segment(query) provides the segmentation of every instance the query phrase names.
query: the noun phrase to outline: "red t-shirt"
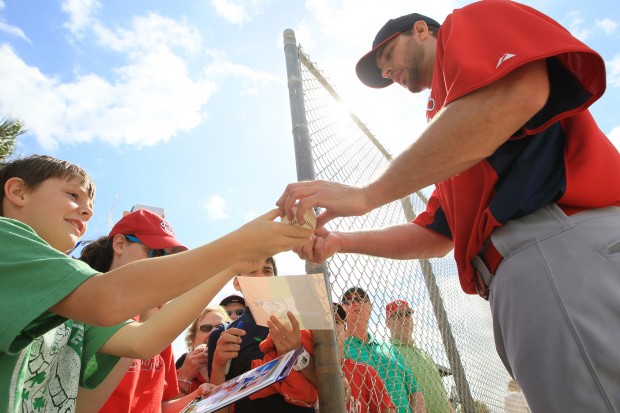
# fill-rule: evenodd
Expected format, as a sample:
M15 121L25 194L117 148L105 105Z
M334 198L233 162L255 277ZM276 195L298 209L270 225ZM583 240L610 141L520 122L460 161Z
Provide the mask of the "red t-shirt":
M153 359L147 360L135 360L100 412L108 413L135 412L161 412L162 401L166 401L176 398L179 392L172 348L171 344Z
M472 259L477 255L493 230L510 220L525 216L552 202L556 202L568 214L588 209L620 204L620 156L618 151L597 126L587 108L602 95L605 89L605 67L603 59L595 52L575 38L555 21L528 6L505 0L486 0L458 9L448 16L437 35L437 52L432 86L427 108L429 122L440 109L463 96L497 80L524 64L538 60L546 60L550 78L550 95L546 106L518 131L491 156L459 174L438 183L425 212L419 215L414 222L452 240L462 288L467 293L474 293ZM606 183L603 191L600 183Z
M351 394L350 399L346 401L347 409L347 413L380 413L385 411L389 408L396 408L391 398L385 387L385 385L378 373L369 365L345 358L342 368L344 374L349 383Z

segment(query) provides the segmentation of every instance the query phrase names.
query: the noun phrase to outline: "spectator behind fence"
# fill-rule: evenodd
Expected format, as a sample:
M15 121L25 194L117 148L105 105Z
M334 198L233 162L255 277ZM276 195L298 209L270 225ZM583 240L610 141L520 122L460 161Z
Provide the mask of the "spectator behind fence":
M348 337L345 324L346 318L346 312L340 304L333 303L334 317L339 357L343 374L343 382L345 393L345 400L347 409L347 413L394 413L396 410L393 402L387 390L383 381L374 368L364 363L358 362L345 357L344 352L345 343Z
M207 307L203 311L192 323L187 330L185 337L185 342L189 352L180 356L176 363L178 381L181 392L187 394L192 392L202 384L209 382L207 364L208 359L207 352L208 338L216 327L223 326L232 321L221 306Z
M344 353L346 358L367 364L375 369L383 380L387 389L391 396L398 413L417 412L425 412L424 396L412 372L407 366L405 362L391 347L390 343L382 343L374 339L368 330L370 317L372 313L372 303L365 290L359 287L351 287L342 294L341 303L346 312L346 322L348 338L345 343Z
M223 307L228 315L233 321L239 318L245 311L245 299L238 295L234 294L224 298L219 305Z
M405 300L396 300L386 304L386 324L390 333L390 341L395 351L400 354L412 371L420 387L424 393L424 400L427 413L448 413L452 411L440 373L434 361L428 353L416 345L413 337L414 323L413 318L414 314L413 310Z
M246 307L244 314L230 324L226 329L218 328L210 335L208 349L210 383L217 385L251 370L255 361L262 361L267 352L272 352L275 344L272 339L267 340L270 329L257 324L249 308ZM265 392L238 400L234 405L234 413L266 412L275 413L312 413L318 396L315 386L314 371L314 365L313 361L298 371L292 371L289 376L277 386L278 393L265 395ZM262 262L258 270L240 275L256 277L268 277L277 275L277 268L274 258L270 257ZM283 327L279 339L284 339L288 344L300 342L301 338L299 329L290 329ZM236 290L241 291L239 281L235 278L233 284Z
M51 409L74 412L79 385L92 389L100 384L121 356L149 359L162 351L179 333L178 324L162 323L158 313L146 323L158 324L156 336L137 342L127 340L136 330L145 331L141 325L128 320L146 308L152 308L194 288L184 296L184 302L208 302L233 275L224 271L234 263L244 259L254 260L303 244L312 231L272 221L278 215L275 210L245 225L233 233L193 250L169 256L137 261L102 274L67 254L84 234L93 212L95 186L88 174L78 166L47 156L33 155L5 163L0 170L0 275L0 411L45 411ZM164 310L178 312L177 322L186 325L201 309L171 302Z
M616 257L620 236L620 154L596 123L587 109L602 96L606 86L605 61L554 20L532 8L513 1L479 1L454 10L441 25L433 19L415 13L390 20L378 31L371 49L357 64L357 76L369 87L380 88L396 83L415 93L430 89L426 110L428 125L419 138L398 156L374 181L358 187L323 181L291 183L277 202L281 214L293 218L293 205L300 220L308 208L325 208L317 220L316 239L298 251L302 258L318 263L337 252L359 253L398 259L438 258L453 250L463 291L490 299L496 348L507 370L520 384L533 412L598 411L620 411L620 347L608 344L620 342L620 330L608 327L620 324L620 261ZM389 202L399 200L435 183L427 208L410 223L376 230L349 233L328 231L321 227L334 217L359 216Z
M530 413L530 410L528 406L524 396L519 385L513 378L508 381L508 391L504 399L504 413Z
M106 272L139 260L172 254L187 250L175 237L172 227L157 214L144 210L139 210L127 214L115 224L109 234L85 246L81 253L80 259L97 271ZM154 357L146 359L134 359L118 384L103 406L99 411L113 413L139 411L162 412L172 412L179 411L203 391L196 392L185 398L177 400L179 396L172 346L169 342L167 347ZM144 324L155 315L165 304L139 313L134 319ZM101 348L100 352L107 352L107 343ZM86 401L80 400L78 405L82 406ZM182 331L182 321L177 330ZM101 394L102 400L108 394ZM137 336L136 341L141 341Z

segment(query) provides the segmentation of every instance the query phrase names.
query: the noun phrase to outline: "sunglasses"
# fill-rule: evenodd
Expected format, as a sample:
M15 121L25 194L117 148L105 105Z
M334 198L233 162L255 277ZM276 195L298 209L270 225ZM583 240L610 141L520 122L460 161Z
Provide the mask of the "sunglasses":
M150 249L149 250L149 258L165 256L168 253L163 249L158 249L152 248ZM138 243L142 244L142 242L136 237L132 235L124 235L125 239L130 242L134 243Z
M212 331L214 329L221 326L222 327L224 327L224 324L220 323L220 324L213 325L209 324L204 324L199 326L199 330L204 333L208 333Z
M403 319L412 317L413 313L409 311L405 312L392 313L389 317L390 318Z
M235 310L226 310L226 312L230 318L234 314L238 317L242 316L245 312L245 309L239 309Z
M342 306L343 305L350 305L354 303L363 304L369 302L369 300L367 297L363 297L355 296L357 297L345 298L341 301Z

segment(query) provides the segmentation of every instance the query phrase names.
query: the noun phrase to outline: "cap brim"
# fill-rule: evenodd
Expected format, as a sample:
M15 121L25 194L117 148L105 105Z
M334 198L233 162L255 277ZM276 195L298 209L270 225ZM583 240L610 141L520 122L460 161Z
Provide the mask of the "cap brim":
M384 78L381 71L378 67L376 61L376 54L381 47L394 38L403 32L397 32L380 43L376 46L359 60L356 66L356 73L361 82L372 88L384 88L394 83L391 79Z
M156 235L149 235L137 234L135 235L142 243L150 248L161 249L173 248L177 250L174 252L179 252L188 250L188 248L182 244L173 237L164 236Z

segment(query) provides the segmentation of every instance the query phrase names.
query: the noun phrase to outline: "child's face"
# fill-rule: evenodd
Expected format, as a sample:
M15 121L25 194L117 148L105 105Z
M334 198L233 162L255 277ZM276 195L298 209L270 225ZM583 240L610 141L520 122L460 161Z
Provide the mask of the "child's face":
M54 248L62 252L70 250L87 230L87 222L93 214L93 200L89 198L88 194L80 185L82 179L78 177L67 179L51 178L44 181L33 190L25 189L23 203L15 218L25 223L33 228L37 234Z

